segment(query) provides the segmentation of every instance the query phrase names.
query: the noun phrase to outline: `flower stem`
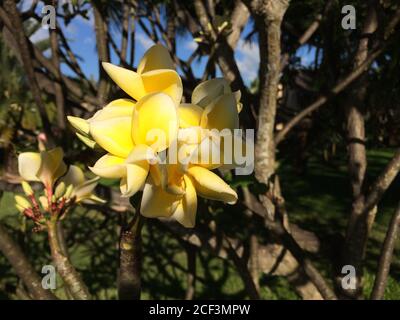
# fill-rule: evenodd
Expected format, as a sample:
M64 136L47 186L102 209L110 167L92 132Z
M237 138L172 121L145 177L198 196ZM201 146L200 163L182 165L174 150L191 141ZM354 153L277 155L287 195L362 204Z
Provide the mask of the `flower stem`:
M52 258L58 272L74 298L80 300L89 300L90 296L89 292L86 286L82 280L79 274L71 263L66 255L64 254L59 242L57 226L57 219L52 219L47 222L49 242L50 245Z
M120 241L119 245L120 247L120 265L118 287L119 300L139 300L141 291L141 278L142 256L142 244L141 231L144 218L137 212L131 223L121 229Z

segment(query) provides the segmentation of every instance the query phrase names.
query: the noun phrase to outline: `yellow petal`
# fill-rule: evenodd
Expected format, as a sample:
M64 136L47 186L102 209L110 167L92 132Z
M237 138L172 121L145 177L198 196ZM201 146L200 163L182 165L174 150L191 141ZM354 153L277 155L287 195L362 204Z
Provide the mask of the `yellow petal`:
M105 178L120 178L126 176L126 166L124 165L125 159L123 158L117 157L110 154L106 154L97 161L94 166L89 168L92 172L98 176Z
M134 163L139 162L145 160L150 163L155 163L159 160L156 154L153 149L146 145L142 144L139 145L135 145L126 159L125 163Z
M79 133L84 134L88 134L89 132L89 125L87 122L87 120L77 117L69 116L67 116L67 118L70 123Z
M58 147L48 151L43 151L40 153L41 161L41 165L37 175L41 181L45 184L52 185L54 181L60 177L60 176L64 175L67 169L66 165L63 161L64 151L59 147Z
M187 228L192 228L195 226L197 207L197 197L195 188L190 178L185 175L184 179L186 187L185 188L185 194L179 204L177 208L173 214L172 217L180 223Z
M191 177L196 190L198 195L205 198L209 199L222 201L230 204L234 204L237 200L237 195L235 191L218 176L214 173L204 168L197 166L193 166L188 169L188 172Z
M136 103L132 100L126 99L118 99L111 102L106 106L102 109L96 112L94 116L88 120L89 124L95 121L107 120L112 118L123 117L131 117Z
M37 178L37 174L41 165L41 158L39 153L29 152L24 152L26 153L21 153L18 157L18 166L19 174L24 180L29 181L40 181L38 177Z
M84 144L93 149L97 146L96 142L88 137L88 136L83 135L77 132L76 134L77 136Z
M114 65L110 63L103 62L102 65L104 69L114 82L123 90L129 95L136 100L138 100L145 95L145 91L143 85L140 75L133 71Z
M132 121L132 136L136 145L143 144L150 146L157 152L163 151L169 146L172 141L176 139L178 130L178 119L175 105L172 99L167 95L163 93L153 93L155 94L150 94L138 101L138 102L134 111Z
M60 179L60 182L65 182L63 183L67 186L72 185L75 187L84 183L85 181L85 177L83 171L78 166L74 165L70 165L69 170L68 168L67 174Z
M123 197L130 197L134 195L138 191L143 188L149 171L149 165L147 161L142 161L134 164L126 164L127 176L121 179L120 189Z
M90 198L94 190L98 183L99 177L97 177L90 180L88 180L74 188L73 191L72 196L76 196L76 201L79 202L88 198Z
M182 195L185 193L184 174L179 169L178 164L164 164L159 167L166 169L161 171L161 182L163 189L169 193L177 195Z
M110 153L116 156L126 158L132 149L134 145L131 136L131 123L132 125L131 117L118 117L106 120L96 121L90 122L90 133L94 140L104 149Z
M209 136L202 140L192 152L190 158L190 163L196 164L209 169L213 169L217 168L222 165L223 159L223 154L221 154L221 141L218 136L213 137Z
M205 107L218 97L222 95L231 91L229 84L224 78L217 78L215 79L211 79L203 82L196 86L192 93L191 102L202 107Z
M228 93L223 95L217 99L210 105L206 107L202 116L201 122L201 126L204 128L221 130L226 129L235 129L239 127L239 120L236 101L235 97L232 93Z
M184 103L179 105L178 109L179 123L180 128L185 128L197 126L200 126L201 117L203 112L202 108L194 104L193 104Z
M128 107L126 108L134 107L135 103L135 101L130 99L122 98L111 101L103 108L114 107Z
M170 55L167 49L163 45L157 44L147 50L140 62L136 71L140 74L150 71L160 69L174 69L174 65Z
M164 191L160 186L156 186L150 177L145 185L142 198L140 211L143 216L151 218L160 217L167 217L171 216L176 209L178 205L180 200L180 196L170 194Z
M182 82L180 77L176 71L172 70L155 70L144 73L141 75L143 83L144 88L147 94L159 92L163 92L169 95L177 105L180 103L182 96L183 91Z

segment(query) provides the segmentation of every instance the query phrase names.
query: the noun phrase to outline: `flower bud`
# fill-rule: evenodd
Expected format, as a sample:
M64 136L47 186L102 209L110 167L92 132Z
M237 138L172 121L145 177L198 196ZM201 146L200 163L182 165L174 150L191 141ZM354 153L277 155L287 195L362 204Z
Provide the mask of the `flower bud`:
M44 196L40 196L39 199L39 201L43 209L47 211L48 209L48 205L49 207L47 197Z
M14 198L17 205L21 207L24 210L32 207L29 201L23 197L19 195L16 195Z
M68 186L64 195L65 198L68 199L71 197L73 190L73 186L72 184Z
M60 198L64 193L66 188L64 182L60 182L57 186L55 190L54 194L56 198Z
M33 195L34 192L33 191L31 187L28 182L24 181L22 181L21 184L24 192L28 197L32 195Z
M25 210L23 207L18 204L16 204L16 206L17 210L21 213L23 213Z

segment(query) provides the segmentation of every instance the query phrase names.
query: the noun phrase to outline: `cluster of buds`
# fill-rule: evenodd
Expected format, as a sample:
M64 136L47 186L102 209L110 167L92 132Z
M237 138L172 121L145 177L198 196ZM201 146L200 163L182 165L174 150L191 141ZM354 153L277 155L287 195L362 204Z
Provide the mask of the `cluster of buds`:
M22 180L21 184L26 197L19 195L15 195L16 208L27 218L33 221L36 224L35 231L40 231L45 227L47 219L52 218L59 220L63 218L68 210L75 202L76 198L73 194L73 186L71 183L67 188L63 182L59 183L54 191L50 188L44 188L44 194L36 198L35 194L28 182Z
M26 197L19 195L15 195L16 208L26 217L34 222L36 226L34 230L39 231L46 227L46 222L50 219L59 220L63 219L68 210L77 203L82 202L103 202L103 200L94 195L93 191L97 184L98 177L90 180L86 180L82 171L79 167L72 165L68 168L63 161L63 151L59 148L47 151L42 151L39 153L28 152L20 154L18 160L19 172L23 180L21 184ZM41 182L43 186L42 194L36 196L31 186L27 181L34 181Z

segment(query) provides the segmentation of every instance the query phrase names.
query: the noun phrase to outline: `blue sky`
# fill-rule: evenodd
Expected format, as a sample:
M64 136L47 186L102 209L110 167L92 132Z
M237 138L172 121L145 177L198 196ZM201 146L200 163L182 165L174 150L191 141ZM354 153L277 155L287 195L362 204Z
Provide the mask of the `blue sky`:
M65 26L62 20L58 21L68 40L71 48L76 54L80 58L79 62L84 73L89 77L98 78L98 66L94 28L94 21L92 12L89 12L89 19L85 19L79 16L73 19L68 26ZM235 51L235 56L239 69L246 84L250 84L257 76L259 60L259 54L258 43L254 41L250 43L244 41L245 36L251 31L251 22L249 22L244 29ZM181 59L186 60L196 48L197 44L193 39L189 32L182 36L178 36L176 40L177 54ZM139 25L136 25L135 44L135 68L140 58L149 47L154 44L152 40L148 38ZM195 76L200 77L203 73L207 59L205 57L195 61L192 66ZM307 65L312 61L314 54L311 49L302 48L298 51L298 55L302 57L302 64ZM30 38L34 42L48 37L48 30L45 28L41 28ZM115 27L111 29L111 35L116 43L120 44L121 32ZM111 63L119 64L119 59L111 48ZM23 11L30 6L32 0L24 0L22 4ZM70 75L71 72L66 65L62 66L63 71ZM41 14L42 6L38 6L37 11L40 16Z

